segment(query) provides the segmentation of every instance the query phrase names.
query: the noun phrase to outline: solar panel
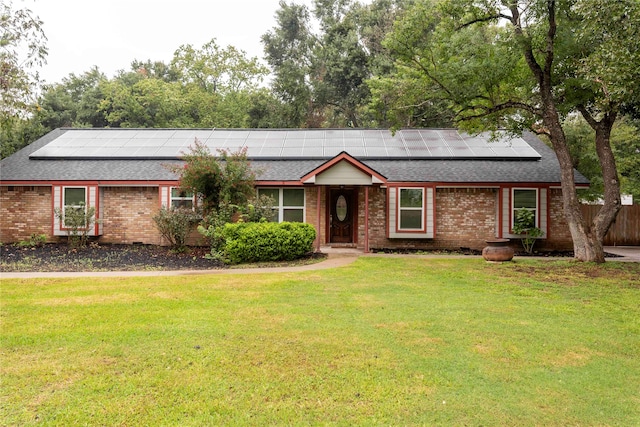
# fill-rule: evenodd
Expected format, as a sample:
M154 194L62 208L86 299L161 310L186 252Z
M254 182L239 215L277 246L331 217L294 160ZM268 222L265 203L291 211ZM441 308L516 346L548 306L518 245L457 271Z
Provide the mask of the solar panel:
M261 151L261 147L257 146L252 146L250 147L246 147L246 153L248 157L254 157L259 156L259 155Z
M263 147L260 152L259 156L262 157L277 157L280 155L281 149L280 147Z
M250 158L330 158L344 151L355 157L380 159L389 158L426 159L430 158L537 159L541 157L523 138L511 138L504 134L497 137L488 133L476 135L471 135L450 129L418 129L400 130L393 134L390 130L369 129L297 129L275 130L261 129L257 130L237 129L70 129L32 154L32 158L173 158L179 158L188 153L196 138L205 144L214 155L220 148L235 152L245 147Z
M364 147L360 146L362 147L358 147L346 148L344 150L352 156L360 158L366 155L366 151Z
M302 157L303 149L303 147L301 147L290 146L282 149L281 154L281 156L286 157Z
M381 158L387 157L387 149L384 147L372 147L368 146L366 147L365 148L366 156L368 157Z
M480 147L479 147L474 146L469 148L472 152L474 157L480 157L484 158L495 157L495 152L489 147Z
M451 147L450 150L452 153L454 157L459 157L470 158L474 157L474 154L472 150L468 147Z
M430 147L429 149L431 153L432 157L444 158L452 156L452 152L451 151L448 147L444 146L439 146L441 147Z
M324 150L322 146L314 146L310 147L304 147L304 149L303 153L304 157L317 158L322 158L324 155Z
M328 146L324 148L324 155L330 158L333 157L337 156L339 154L344 151L342 147L328 147Z

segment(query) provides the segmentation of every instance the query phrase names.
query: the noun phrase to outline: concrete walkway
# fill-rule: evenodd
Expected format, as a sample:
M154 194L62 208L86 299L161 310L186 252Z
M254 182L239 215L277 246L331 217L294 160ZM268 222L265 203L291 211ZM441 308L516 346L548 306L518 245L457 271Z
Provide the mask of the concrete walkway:
M606 253L608 253L620 256L622 258L606 258L607 261L637 262L640 262L640 246L606 246L604 249Z
M292 267L252 268L238 268L203 270L148 271L121 271L99 272L0 272L0 279L62 278L87 277L141 277L222 274L274 273L300 272L342 267L352 263L360 256L371 257L405 257L434 258L480 258L480 256L468 255L415 255L393 254L365 254L361 251L356 249L344 249L322 248L322 252L327 253L327 259L318 263ZM607 261L626 262L640 262L640 246L618 246L616 247L605 247L605 252L620 256L613 258L606 258ZM543 259L551 259L547 257Z

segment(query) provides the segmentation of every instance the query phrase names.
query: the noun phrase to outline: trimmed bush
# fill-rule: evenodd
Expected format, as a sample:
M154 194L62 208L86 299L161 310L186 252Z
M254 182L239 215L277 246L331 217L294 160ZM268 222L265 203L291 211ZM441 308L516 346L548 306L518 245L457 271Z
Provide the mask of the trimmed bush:
M183 253L186 249L186 241L189 235L196 227L201 218L199 214L192 210L187 208L172 208L170 209L162 207L153 217L156 227L162 236L167 240L174 251Z
M260 223L247 223L227 224L224 229L224 234L226 239L225 250L225 255L228 262L232 263L292 260L300 258L311 251L316 234L314 227L309 224L288 222L279 223L267 222Z

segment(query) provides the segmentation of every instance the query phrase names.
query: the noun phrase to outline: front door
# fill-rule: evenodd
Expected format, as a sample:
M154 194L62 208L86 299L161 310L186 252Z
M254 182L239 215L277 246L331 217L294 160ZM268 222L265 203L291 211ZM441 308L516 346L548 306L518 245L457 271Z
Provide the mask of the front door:
M330 243L354 243L353 237L355 228L355 190L351 189L331 189L330 194L330 216L329 220L330 226Z

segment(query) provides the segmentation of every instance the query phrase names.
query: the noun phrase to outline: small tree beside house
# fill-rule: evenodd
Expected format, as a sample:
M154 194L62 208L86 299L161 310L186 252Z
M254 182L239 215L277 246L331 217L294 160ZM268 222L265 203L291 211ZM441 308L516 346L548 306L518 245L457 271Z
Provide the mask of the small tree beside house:
M212 258L225 259L223 254L226 241L225 232L225 225L232 222L257 222L269 220L272 216L273 199L263 197L256 197L255 184L255 174L247 158L246 149L233 152L218 149L218 156L213 155L207 146L196 139L194 144L184 156L185 165L170 165L169 169L180 176L179 184L181 189L197 195L201 205L199 209L201 221L186 220L185 213L169 209L160 211L154 219L163 236L177 248L183 249L186 244L186 235L195 228L210 242Z
M536 240L544 234L542 230L535 226L535 219L533 211L526 209L520 209L516 211L514 220L513 231L514 233L522 236L520 239L524 249L529 254L533 253L533 247L535 244Z
M72 248L76 248L86 246L88 239L90 227L95 224L95 208L86 206L82 202L75 206L68 206L64 209L56 208L54 211L55 216L61 224L67 231L68 243Z

